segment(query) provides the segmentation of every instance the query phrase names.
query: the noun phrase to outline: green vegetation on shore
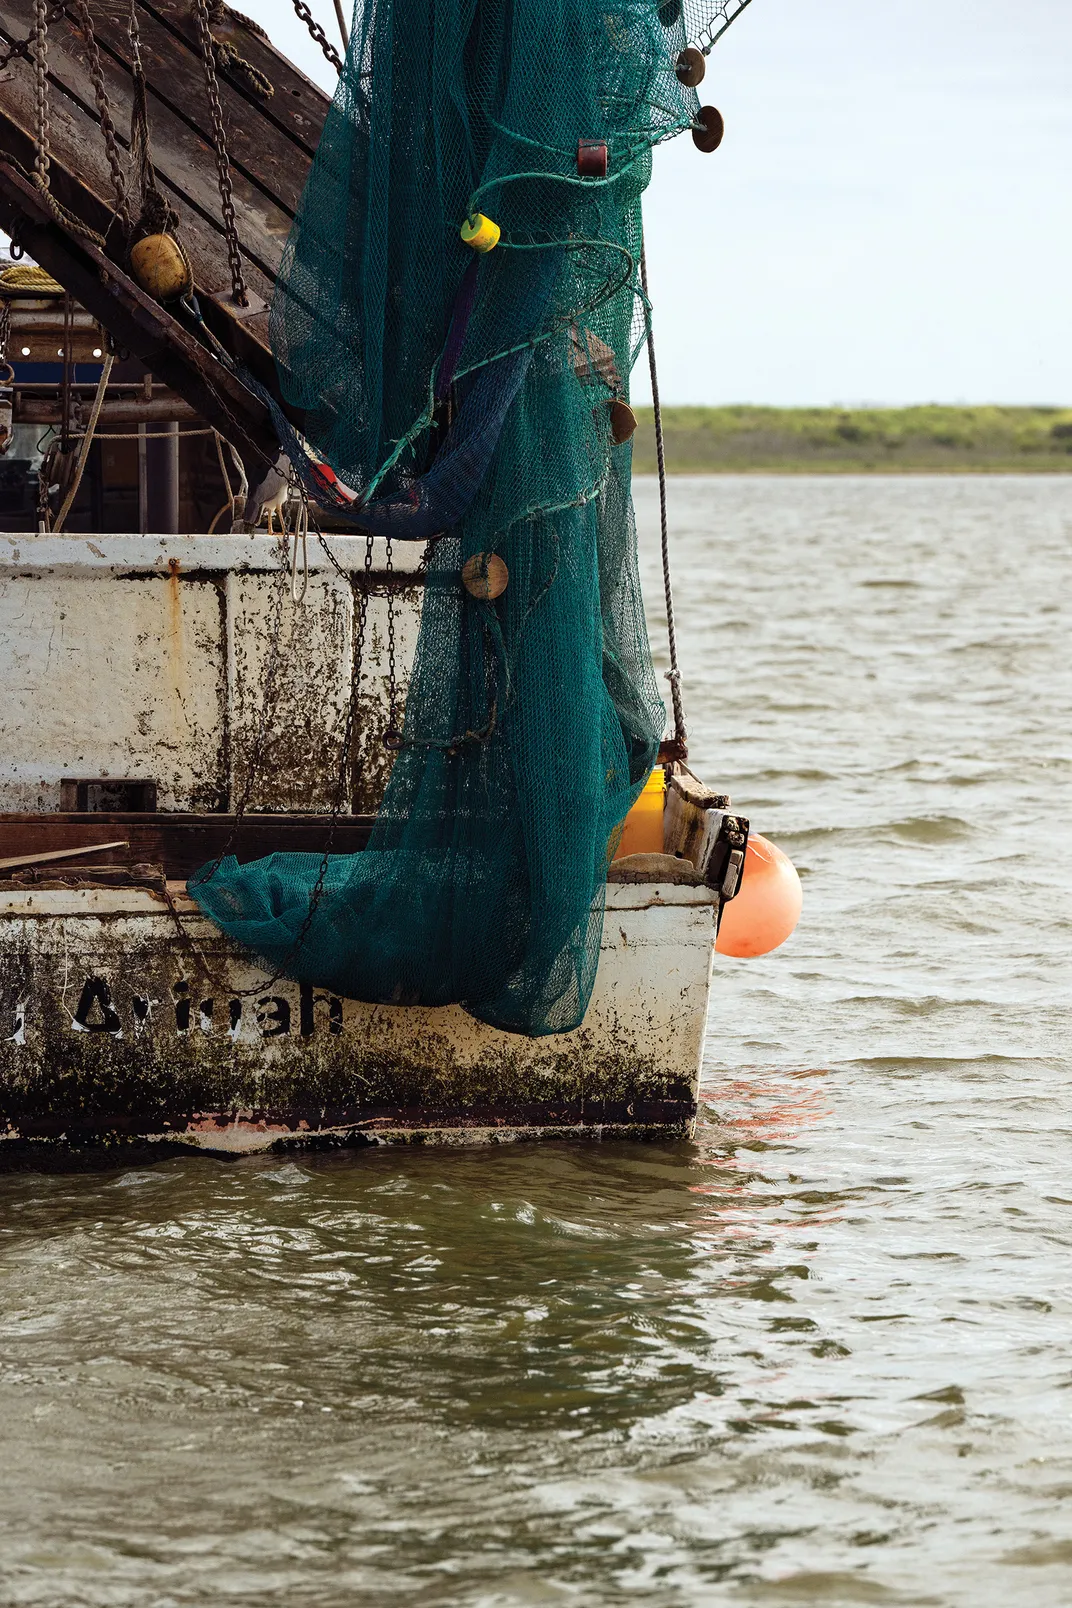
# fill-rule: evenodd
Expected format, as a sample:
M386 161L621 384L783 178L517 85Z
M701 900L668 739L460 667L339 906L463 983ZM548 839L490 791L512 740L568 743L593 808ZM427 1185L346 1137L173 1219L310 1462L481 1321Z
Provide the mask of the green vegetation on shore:
M719 407L665 407L663 413L667 468L673 473L1072 473L1072 408L929 405L903 408L777 408L743 405ZM634 471L651 474L656 467L651 408L637 408L639 427L635 437Z

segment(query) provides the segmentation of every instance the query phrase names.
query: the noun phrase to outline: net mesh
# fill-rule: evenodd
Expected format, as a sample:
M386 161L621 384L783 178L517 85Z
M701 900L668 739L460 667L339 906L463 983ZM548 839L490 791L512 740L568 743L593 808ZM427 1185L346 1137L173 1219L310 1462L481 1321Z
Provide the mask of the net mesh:
M585 1012L598 962L607 861L619 827L655 762L665 716L651 664L638 579L628 443L616 444L614 419L646 327L638 279L642 194L650 175L652 145L692 124L699 102L675 75L676 54L713 18L685 13L677 0L366 0L359 6L347 60L285 256L271 317L282 392L306 417L300 437L277 415L291 457L316 498L350 510L361 529L434 542L400 748L367 850L352 856L277 854L244 866L231 857L191 878L190 891L208 916L276 967L349 997L398 1003L461 1004L485 1022L534 1036L577 1027ZM498 599L473 596L461 582L466 559L495 552L507 563L508 586ZM501 228L498 246L475 258L459 227L480 212ZM606 142L606 178L578 173L578 140Z

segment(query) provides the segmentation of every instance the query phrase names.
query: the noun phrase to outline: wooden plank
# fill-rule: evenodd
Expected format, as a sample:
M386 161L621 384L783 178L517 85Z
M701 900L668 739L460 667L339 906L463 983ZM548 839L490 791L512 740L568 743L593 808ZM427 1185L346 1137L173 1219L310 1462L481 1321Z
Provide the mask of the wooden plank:
M253 106L297 144L304 145L311 158L318 145L331 99L320 86L311 81L265 38L249 27L239 11L226 7L226 19L212 24L213 36L236 46L242 56L273 83L276 93L266 104L249 86L241 74L233 70L220 74L221 84ZM191 0L138 0L144 31L148 35L147 15L159 20L183 40L191 51L200 52ZM122 17L130 0L95 0Z
M328 96L232 14L226 22L212 23L213 37L231 45L273 85L274 93L268 100L256 93L245 76L235 68L217 69L230 158L236 177L240 175L293 216L331 103ZM199 41L189 0L176 4L139 4L143 58L150 87L150 116L156 129L159 114L186 122L210 146L212 125ZM125 70L131 52L127 36L129 0L93 0L94 28L102 48Z
M188 403L178 398L169 400L165 397L147 402L143 400L106 401L101 411L97 439L107 439L107 433L111 427L134 425L146 422L176 422L188 426L196 423L198 417ZM17 391L14 409L14 422L57 425L62 423L62 408L59 402L44 398L20 397Z
M180 214L180 233L199 287L213 293L231 287L213 149L189 124L155 106L152 120L153 152L160 184ZM112 183L81 42L73 29L58 27L50 33L49 76L52 93L52 164L73 175L97 200L94 228L105 234L111 218ZM249 289L268 303L292 217L237 172L233 177L238 234ZM28 137L34 125L34 90L31 64L20 60L0 87L0 106ZM130 123L131 78L107 56L102 62L118 128ZM18 37L18 0L0 0L0 36ZM247 332L267 345L267 312L244 321ZM115 232L111 252L118 260L123 250ZM184 85L191 102L195 92L197 82Z
M0 858L0 872L12 869L68 859L94 857L109 851L130 848L128 840L115 841L63 849L56 849Z
M120 865L147 862L162 865L168 878L185 878L224 851L234 830L234 816L225 814L197 815L117 812L69 813L0 814L0 849L8 856L38 855L58 850L83 854L111 830L119 830L129 847L100 853L101 865ZM325 848L331 824L325 815L248 815L241 822L233 851L242 864L277 851L319 853ZM333 852L352 853L365 848L373 823L370 816L341 816L336 824Z
M112 333L113 337L236 446L254 468L274 460L279 446L266 409L223 365L91 243L74 237L56 223L32 185L7 163L0 160L0 227L17 235L34 258L51 273ZM13 140L11 128L0 114L0 139ZM74 183L68 175L61 198L67 204ZM87 201L83 217L92 210Z

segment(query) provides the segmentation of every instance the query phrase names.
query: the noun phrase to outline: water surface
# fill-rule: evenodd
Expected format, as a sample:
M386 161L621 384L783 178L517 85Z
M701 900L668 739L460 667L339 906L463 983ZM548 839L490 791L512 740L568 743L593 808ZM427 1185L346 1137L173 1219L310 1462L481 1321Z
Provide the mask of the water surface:
M725 479L672 484L680 625L695 766L791 853L805 877L805 918L789 947L762 962L718 961L705 1081L705 1117L696 1146L599 1146L388 1154L232 1165L194 1159L97 1176L0 1178L0 1601L21 1608L142 1608L604 1605L1063 1606L1072 1600L1072 1151L1069 1084L1071 480ZM637 492L650 598L658 598L653 485Z

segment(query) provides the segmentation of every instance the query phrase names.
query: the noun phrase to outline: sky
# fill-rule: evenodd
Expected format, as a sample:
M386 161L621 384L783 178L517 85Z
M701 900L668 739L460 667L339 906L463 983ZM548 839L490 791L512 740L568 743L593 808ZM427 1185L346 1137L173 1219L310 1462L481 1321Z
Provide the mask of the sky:
M665 403L763 403L777 405L957 403L1072 404L1072 0L753 0L710 56L700 99L721 109L728 129L720 151L703 156L686 135L658 149L644 208L661 389ZM329 88L331 71L285 0L245 0L240 7L263 23L278 47ZM337 38L332 0L309 1L331 39ZM638 367L634 395L644 400L644 376Z

